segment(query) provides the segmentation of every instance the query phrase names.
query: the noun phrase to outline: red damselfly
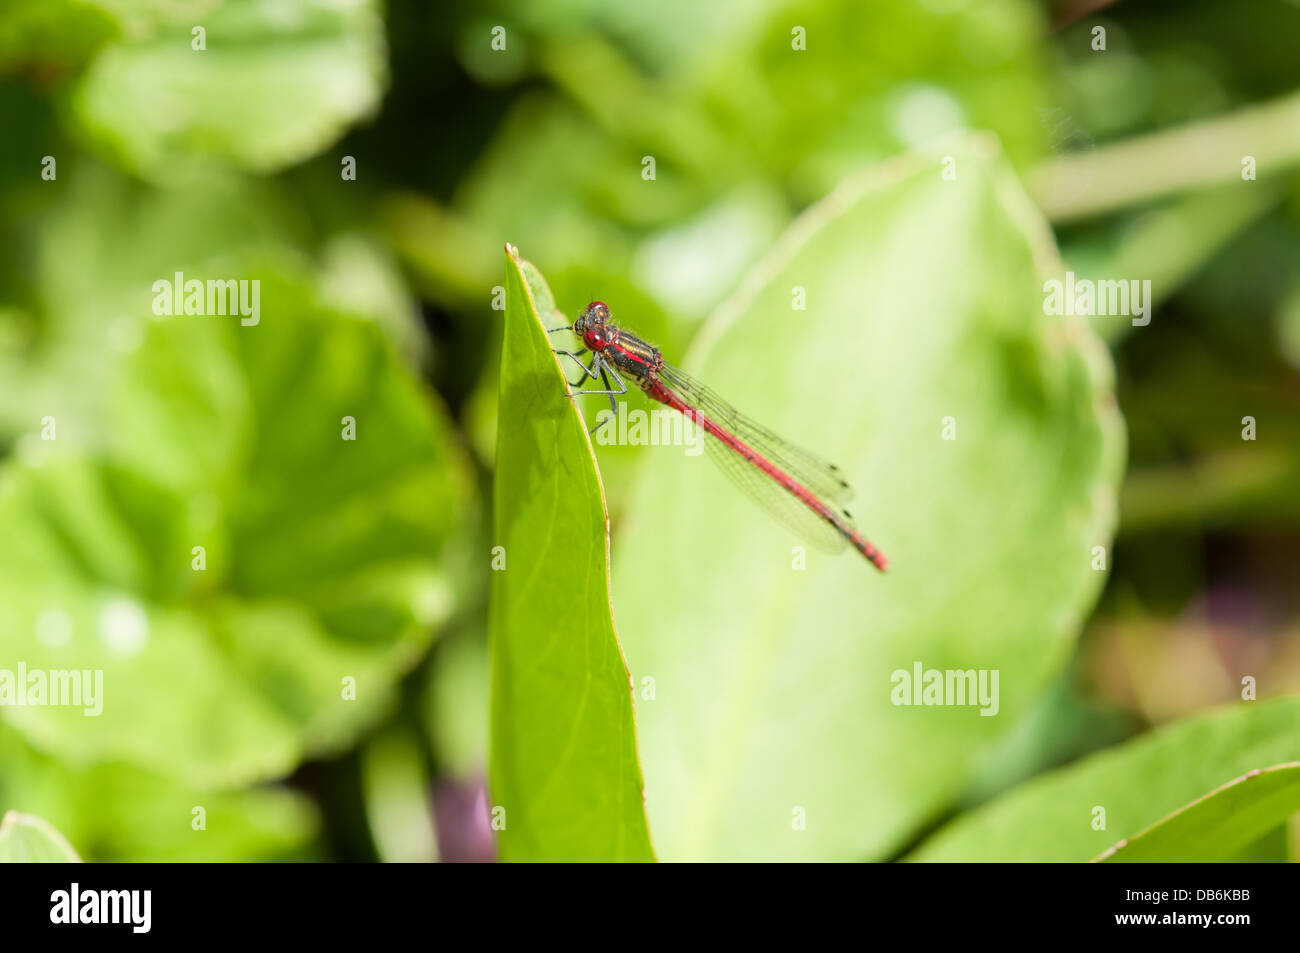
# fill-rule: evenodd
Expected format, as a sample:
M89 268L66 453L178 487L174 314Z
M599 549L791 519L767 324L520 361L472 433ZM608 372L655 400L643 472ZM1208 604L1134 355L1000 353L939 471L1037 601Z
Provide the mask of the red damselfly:
M629 391L623 377L629 377L651 398L679 412L710 436L705 447L729 478L791 529L825 551L839 552L849 544L881 571L886 570L887 558L858 531L850 514L842 506L853 494L837 467L797 447L739 413L705 386L663 360L662 352L630 332L613 324L607 304L596 300L588 305L572 326L550 329L550 333L570 331L582 339L584 347L577 352L555 349L557 354L569 357L584 371L581 379L569 387L577 387L589 379L602 381L605 389L575 390L572 395L607 395L617 415L616 397ZM589 351L592 355L589 366L582 359Z

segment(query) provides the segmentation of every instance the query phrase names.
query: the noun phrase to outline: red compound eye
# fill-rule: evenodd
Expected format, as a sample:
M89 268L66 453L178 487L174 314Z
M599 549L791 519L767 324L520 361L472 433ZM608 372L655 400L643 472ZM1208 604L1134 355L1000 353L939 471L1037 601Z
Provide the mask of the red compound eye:
M594 350L599 350L603 348L607 345L607 338L603 330L595 327L587 328L584 334L584 342L589 349Z

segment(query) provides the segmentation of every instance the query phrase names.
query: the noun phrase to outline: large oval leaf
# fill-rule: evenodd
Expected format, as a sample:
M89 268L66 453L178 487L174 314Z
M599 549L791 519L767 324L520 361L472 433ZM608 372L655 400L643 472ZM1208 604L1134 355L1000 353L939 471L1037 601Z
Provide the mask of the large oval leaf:
M495 805L504 808L505 826L498 831L499 855L506 860L653 860L644 813L629 678L611 618L608 587L608 520L590 443L566 395L544 328L563 325L544 280L529 263L507 255L506 308L494 498L494 548L490 625L492 664L491 792Z
M450 608L452 587L441 561L449 537L475 516L472 498L446 423L396 358L378 326L331 310L286 265L231 260L186 277L260 281L260 320L233 315L184 315L138 323L139 341L104 400L103 452L93 458L60 449L59 441L29 438L0 481L0 656L37 671L82 671L96 699L76 706L6 706L3 717L43 747L77 760L125 759L203 786L279 775L305 755L343 746L391 703L394 680L416 662Z
M382 18L372 0L347 3L310 0L289 4L225 0L200 17L170 12L149 17L123 41L104 48L90 65L74 95L74 111L84 127L133 171L157 179L172 178L193 159L214 159L252 170L273 171L305 159L331 144L353 122L376 110L387 76ZM201 50L195 31L203 29Z
M1007 730L1059 669L1104 576L1093 568L1093 547L1108 544L1123 443L1106 354L1082 320L1044 316L1042 282L1058 265L1050 234L989 142L978 140L940 155L897 160L848 182L797 221L777 248L706 327L686 366L749 414L838 464L861 493L851 508L865 533L893 559L884 577L855 555L801 557L792 539L690 453L664 447L649 462L615 549L615 601L633 677L655 679L656 700L641 705L639 722L650 822L661 858L878 858L887 856L958 795L985 746ZM917 669L996 672L999 700L984 707L894 705L895 675Z

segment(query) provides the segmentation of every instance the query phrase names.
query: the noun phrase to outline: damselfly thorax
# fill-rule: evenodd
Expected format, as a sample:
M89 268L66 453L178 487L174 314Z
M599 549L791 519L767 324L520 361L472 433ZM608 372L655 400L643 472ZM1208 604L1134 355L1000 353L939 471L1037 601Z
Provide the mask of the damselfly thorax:
M602 356L614 368L632 378L644 390L648 391L654 386L658 374L664 366L664 359L660 350L632 333L613 325L608 307L601 301L589 305L574 323L573 331L580 336L589 350Z

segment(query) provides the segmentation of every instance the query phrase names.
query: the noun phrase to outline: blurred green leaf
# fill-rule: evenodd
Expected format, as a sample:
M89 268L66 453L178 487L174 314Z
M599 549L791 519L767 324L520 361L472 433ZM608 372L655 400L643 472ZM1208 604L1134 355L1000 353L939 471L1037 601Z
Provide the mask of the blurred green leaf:
M1269 831L1261 837L1239 849L1228 859L1235 863L1289 863L1293 858L1288 842L1289 830L1288 824L1282 824Z
M345 233L333 236L322 249L322 293L338 309L376 320L393 343L396 353L416 371L428 354L428 344L415 301L405 284L396 263L379 244L357 234Z
M1294 51L1300 39L1300 8L1288 0L1239 0L1231 5L1212 0L1185 0L1175 8L1156 4L1114 4L1091 13L1074 6L1073 23L1050 36L1058 84L1068 91L1070 106L1078 122L1102 141L1220 114L1237 105L1276 96L1295 87ZM1107 48L1102 56L1092 47L1093 32L1099 25L1105 28Z
M1232 706L1178 722L1033 780L962 817L930 838L910 859L922 861L1087 861L1122 838L1134 838L1135 849L1147 859L1171 860L1206 859L1207 844L1221 838L1224 851L1243 846L1284 819L1283 808L1296 797L1294 773L1284 771L1263 781L1258 777L1216 793L1174 817L1166 817L1202 794L1256 769L1300 758L1300 699L1284 698L1271 701ZM1170 826L1139 847L1140 835L1163 818ZM1242 816L1226 822L1221 812L1228 808L1242 809ZM1170 834L1188 838L1185 847L1171 848ZM1104 829L1096 829L1100 809L1104 810Z
M1082 695L1075 687L1081 679L1077 655L1056 683L1047 689L1034 705L1002 739L999 745L982 758L976 775L963 793L962 804L967 807L981 803L1034 776L1104 747L1122 742L1142 729L1143 725L1138 716L1127 709Z
M508 235L529 248L528 240L545 251L546 259L555 268L582 263L617 272L625 269L634 244L613 213L635 199L654 209L661 222L687 216L702 197L688 194L688 187L676 177L663 177L652 184L641 181L637 157L624 155L618 144L569 104L551 92L521 96L500 123L492 140L458 184L451 216L409 200L396 220L399 238L418 239L424 271L444 286L477 278L483 270L486 239L503 242Z
M1045 136L1034 110L1041 102L1041 66L1035 45L1043 26L1037 5L1017 0L939 6L906 0L878 0L867 4L838 0L766 4L699 4L675 0L672 10L603 5L591 14L604 31L551 16L533 26L550 34L541 58L546 72L606 130L639 155L649 153L688 176L729 184L760 171L786 180L803 200L812 199L866 160L885 157L956 130L981 128L996 131L1017 160L1038 154ZM604 41L601 32L618 37L618 45Z
M1107 356L1082 320L1043 316L1042 279L1058 266L1050 234L988 139L886 164L847 182L797 222L730 301L710 320L684 366L762 422L838 462L862 495L852 508L866 535L894 560L883 577L852 553L837 558L810 554L802 572L794 541L696 457L665 447L650 457L615 547L615 603L635 684L653 678L658 696L637 711L649 816L658 855L667 858L882 858L899 849L916 829L956 800L992 744L1031 707L1060 669L1104 576L1092 568L1094 546L1108 546L1123 449ZM891 704L892 675L915 668L1000 672L998 717L983 717L972 707L904 707ZM942 176L944 153L956 156L956 179ZM806 312L791 307L800 288L806 293ZM957 439L943 439L949 416Z
M536 65L559 90L529 86L511 102L490 143L457 185L452 206L455 225L421 244L423 269L444 289L450 276L475 275L484 268L481 235L535 249L548 274L581 266L617 282L631 278L677 321L702 319L796 209L821 196L850 171L958 130L991 129L1017 161L1038 157L1047 134L1035 110L1043 100L1039 39L1042 14L1033 3L1011 0L939 7L905 0L698 4L676 1L652 9L580 1L558 9L518 4L512 12L535 34ZM803 31L806 49L794 49L794 28Z
M944 5L903 0L878 0L867 4L836 0L775 5L759 30L724 30L727 47L719 53L709 41L697 45L702 97L714 114L724 116L729 135L742 137L765 168L781 171L804 202L817 198L864 163L911 149L929 148L938 138L965 130L990 130L998 135L1012 161L1020 163L1041 153L1047 135L1036 112L1044 101L1041 53L1036 45L1043 29L1042 12L1036 4L1013 0ZM804 30L805 50L794 50L794 29Z
M1097 859L1109 862L1148 862L1165 863L1221 861L1232 860L1238 851L1257 841L1270 831L1275 830L1300 809L1300 762L1256 770L1233 780L1182 808L1131 838L1117 844Z
M160 18L149 31L131 33L125 41L105 47L89 66L73 96L73 112L87 132L127 167L148 178L175 179L192 158L211 158L262 173L290 166L329 147L351 124L375 112L387 79L383 25L377 4L369 0L343 4L321 0L287 4L253 0L226 0L204 15L182 21ZM205 49L195 50L192 30L205 29Z
M312 857L308 845L320 826L313 805L300 793L276 787L202 791L181 786L160 776L116 763L77 768L35 750L12 730L0 724L0 755L5 769L0 776L0 809L11 807L46 816L80 846L86 860L116 862L236 862L302 860Z
M142 332L141 313L148 313L151 283L251 249L282 248L300 232L295 215L277 185L233 175L210 175L201 189L155 190L129 180L98 163L83 159L74 175L52 187L62 191L35 231L35 260L30 272L34 314L28 323L15 316L0 325L9 331L9 347L0 346L0 431L33 433L47 414L61 421L60 445L99 445L103 436L102 394L120 365L117 356L139 346ZM117 240L103 241L107 229Z
M493 804L505 809L505 827L497 832L502 860L653 861L643 806L630 681L612 621L608 585L608 523L591 447L579 416L570 405L544 328L564 324L544 280L531 264L508 253L506 264L506 307L494 500L494 557L508 561L492 573L490 624L492 663L491 793Z
M97 458L57 450L60 441L30 441L0 480L0 523L7 542L0 554L0 654L37 669L103 670L103 714L86 718L81 708L5 707L4 718L50 749L80 759L124 758L205 786L282 775L307 754L338 750L390 705L394 680L415 663L450 610L454 593L441 560L450 537L471 525L477 516L462 461L443 418L397 361L377 324L332 311L286 263L231 260L185 277L260 280L260 322L245 327L240 316L185 315L146 322L106 398L104 450ZM206 568L195 570L200 545Z
M88 0L7 0L0 12L0 65L10 69L19 66L45 71L57 68L68 68L80 65L97 49L117 35L119 27L116 19L98 5Z
M1150 282L1151 296L1148 306L1156 310L1194 275L1279 202L1280 190L1264 182L1244 195L1232 187L1195 191L1137 215L1122 226L1099 231L1097 235L1065 247L1064 252L1068 267L1082 280L1130 280L1136 276ZM1135 328L1132 315L1092 315L1092 327L1112 346Z
M64 836L41 817L10 810L5 814L0 822L0 862L79 862L80 858Z

